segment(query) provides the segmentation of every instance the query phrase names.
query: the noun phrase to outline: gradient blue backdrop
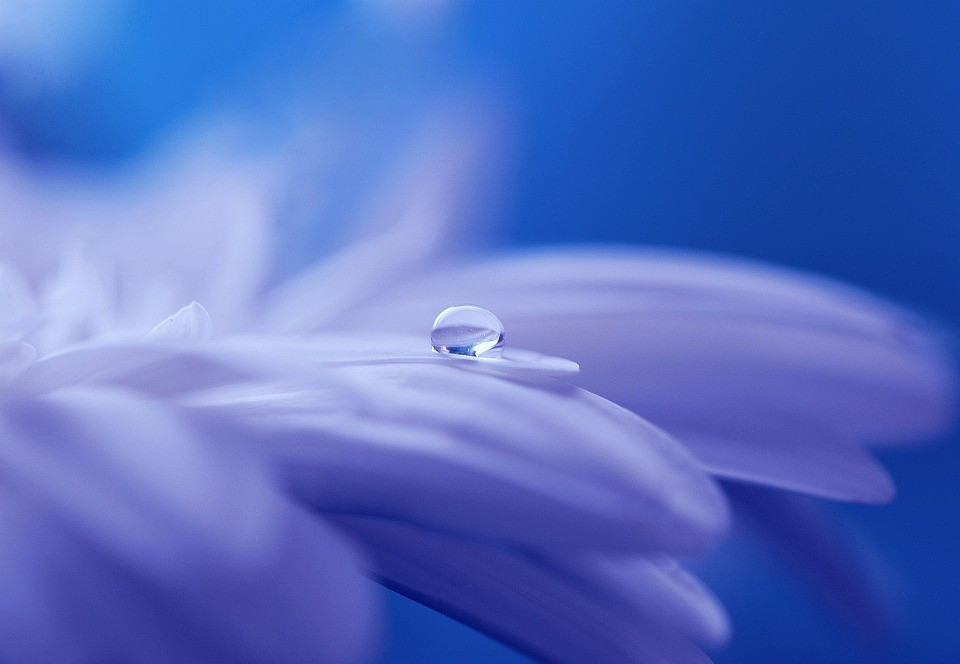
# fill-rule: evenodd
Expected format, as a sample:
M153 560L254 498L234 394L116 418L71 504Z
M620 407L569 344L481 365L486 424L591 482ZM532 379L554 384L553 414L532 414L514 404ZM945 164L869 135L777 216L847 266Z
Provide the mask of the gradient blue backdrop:
M436 57L405 63L402 75L444 87L464 72L483 72L510 100L518 146L507 177L510 192L503 210L504 242L516 245L579 242L655 243L733 252L838 276L918 308L956 328L960 314L960 2L624 2L490 2L458 6L452 29L430 47ZM350 8L338 2L187 3L158 1L136 5L110 40L107 55L71 87L24 102L0 83L0 118L26 156L110 164L134 156L170 128L200 109L262 96L271 71L298 69L297 35L319 34L342 48L351 40L326 29ZM717 662L959 662L960 651L960 449L955 438L930 448L908 450L884 456L900 490L890 508L836 508L865 532L900 575L901 642L881 658L848 639L772 559L731 549L727 563L742 570L736 579L710 579L732 613L736 634L730 648L716 656ZM522 658L470 630L395 597L384 662L516 662ZM323 38L310 51L323 60Z

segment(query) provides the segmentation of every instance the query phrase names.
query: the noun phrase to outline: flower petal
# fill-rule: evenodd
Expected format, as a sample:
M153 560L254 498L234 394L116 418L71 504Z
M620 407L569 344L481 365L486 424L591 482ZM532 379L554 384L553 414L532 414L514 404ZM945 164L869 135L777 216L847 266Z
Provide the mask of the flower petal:
M282 465L290 483L302 500L326 512L393 517L440 530L525 544L630 550L702 551L726 527L726 513L721 494L678 444L658 429L629 412L580 389L553 383L527 384L484 373L458 370L456 363L332 365L309 376L198 393L188 399L198 416L214 427L241 427L234 435L250 436L263 451Z
M172 412L118 392L83 390L37 398L3 397L0 404L0 575L0 659L7 661L348 661L359 657L367 644L370 620L367 592L352 553L339 537L277 495L271 484L246 460L199 443Z
M35 392L86 384L114 385L154 396L185 400L217 425L249 427L268 455L278 457L304 491L324 509L392 515L398 512L413 520L428 519L431 526L529 540L539 537L587 546L592 538L606 547L700 550L724 529L726 516L721 493L674 440L637 416L585 391L544 379L534 383L529 371L490 373L433 353L427 340L398 336L357 338L327 335L309 339L237 339L200 345L133 343L76 347L33 364L17 381L20 391ZM564 522L543 522L544 509L562 513Z
M6 341L0 340L0 386L4 386L24 371L35 360L37 353L36 348L28 344L17 341Z
M19 339L30 324L36 317L36 303L28 285L18 271L0 261L0 340Z
M274 156L254 156L232 145L216 127L204 126L116 177L94 177L78 172L36 173L0 153L0 216L3 220L4 243L0 248L0 258L21 269L37 290L60 269L66 251L69 271L55 295L63 293L62 301L54 304L74 310L73 317L99 317L103 300L109 300L112 327L134 328L150 325L167 312L193 299L204 302L223 329L234 329L248 312L249 303L263 285L270 255L269 229L280 192L282 162ZM73 256L80 256L82 271L74 266ZM63 335L78 332L72 328L56 331ZM44 238L38 242L37 229L42 225ZM78 340L78 336L69 336L64 342Z
M263 330L295 333L314 330L344 311L378 296L386 285L411 276L442 251L448 252L463 239L459 227L478 205L476 198L477 181L491 170L493 136L495 123L490 116L477 112L475 96L470 107L460 104L433 118L423 135L413 142L381 195L365 203L369 208L360 222L365 234L343 250L282 284L268 295L264 313L260 318Z
M157 324L147 335L147 339L154 341L202 341L209 340L213 334L213 327L209 314L203 306L195 301L179 310L173 315Z
M764 419L735 419L735 412L729 418L720 414L712 421L709 435L675 425L678 435L709 472L722 477L758 483L809 494L821 498L870 504L890 503L896 493L893 481L879 462L857 442L849 436L825 429L822 424L805 421L788 414Z
M850 450L858 440L897 441L933 435L944 428L952 415L955 379L932 334L906 313L857 291L807 276L738 261L672 253L567 250L519 257L428 275L384 295L379 302L340 317L334 328L426 329L434 313L454 302L471 301L493 310L505 324L505 342L571 358L581 364L580 384L642 414L693 446L698 455L715 446L705 458L714 471L833 497L870 500L888 497L888 481L867 458ZM851 473L849 487L838 486L834 478L821 483L814 472L800 478L793 469L801 439L826 466L834 459ZM768 458L762 466L748 454L733 453L730 443ZM732 422L763 435L732 429Z
M135 342L97 343L78 345L40 359L19 375L13 387L23 393L43 393L74 386L91 385L109 385L130 388L142 394L161 396L180 393L219 385L234 383L265 372L274 376L277 370L252 362L244 362L235 357L226 359L208 350L214 348L213 344L200 347L180 343L168 344L140 340Z
M577 374L579 367L571 361L513 348L501 358L470 358L442 355L433 351L427 340L403 335L343 335L325 334L308 337L232 337L201 345L179 343L177 339L105 339L71 346L43 358L18 380L17 387L22 391L42 393L73 385L102 384L126 387L143 394L166 396L222 385L255 380L311 375L322 368L382 364L432 364L529 380ZM201 321L197 326L202 330L206 325Z
M869 644L888 638L895 625L894 610L887 580L878 578L876 567L868 557L869 547L848 528L840 528L813 502L804 498L758 487L729 482L723 485L733 502L739 522L746 524L821 597L841 617L854 627Z
M57 272L42 288L38 322L30 328L24 339L36 347L43 355L60 346L106 332L116 315L115 304L108 295L114 285L97 268L89 263L90 255L75 250L63 252Z
M426 530L394 521L364 517L338 517L335 522L365 546L372 566L371 573L388 587L474 627L538 659L553 662L708 662L708 657L683 634L684 622L708 623L724 622L721 609L707 593L678 594L676 585L662 582L659 565L639 558L620 563L609 560L606 567L598 563L582 561L582 574L512 549ZM681 623L670 621L682 615Z

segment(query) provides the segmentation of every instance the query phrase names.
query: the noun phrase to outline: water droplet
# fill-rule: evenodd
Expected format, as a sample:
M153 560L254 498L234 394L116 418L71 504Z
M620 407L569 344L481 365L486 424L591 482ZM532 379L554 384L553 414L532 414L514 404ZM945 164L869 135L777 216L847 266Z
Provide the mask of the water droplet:
M503 326L497 317L489 311L480 307L468 305L449 307L439 314L435 320L431 334L431 342L434 350L439 353L476 357L497 357L502 354L503 344Z

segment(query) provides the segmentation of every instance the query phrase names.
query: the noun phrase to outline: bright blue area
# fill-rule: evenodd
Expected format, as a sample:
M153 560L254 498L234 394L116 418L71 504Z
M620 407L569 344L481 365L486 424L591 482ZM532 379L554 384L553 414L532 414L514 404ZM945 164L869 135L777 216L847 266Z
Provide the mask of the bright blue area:
M444 45L456 66L484 69L513 99L519 145L506 221L512 244L595 242L658 243L733 252L837 276L923 309L953 325L960 323L960 2L635 2L615 2L485 2L467 7L457 33ZM115 45L116 52L74 88L35 105L4 104L0 112L28 155L103 161L130 156L191 112L220 98L242 99L251 70L290 69L297 58L284 37L305 21L323 22L343 11L340 3L242 3L229 12L217 3L154 3L137 8ZM890 508L844 508L902 576L903 643L881 662L960 662L960 446L956 439L939 447L902 451L885 459L899 487L899 498ZM736 558L752 592L718 578L715 586L732 613L737 636L717 662L842 662L875 660L846 639L774 562L764 559ZM390 601L392 629L385 662L464 662L523 661L496 644L403 599Z
M21 149L39 156L60 156L93 161L108 161L126 158L149 146L153 139L198 108L234 96L236 89L251 85L250 71L271 61L273 53L283 53L284 34L295 33L301 23L321 20L340 3L319 3L308 0L286 0L280 3L239 0L228 5L210 0L150 0L127 3L120 15L120 30L104 30L100 39L104 44L95 65L69 86L41 100L21 103L0 84L0 122L14 124Z

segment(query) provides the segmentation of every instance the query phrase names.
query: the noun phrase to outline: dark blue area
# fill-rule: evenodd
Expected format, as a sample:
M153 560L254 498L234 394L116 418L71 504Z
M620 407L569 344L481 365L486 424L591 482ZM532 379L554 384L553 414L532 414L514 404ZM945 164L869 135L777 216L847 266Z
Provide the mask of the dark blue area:
M732 252L834 275L926 311L951 325L960 324L960 2L634 2L616 2L482 2L468 7L448 45L455 68L484 70L513 99L520 145L510 177L515 195L505 216L509 243L520 245L579 242L657 243ZM211 3L146 3L135 11L113 46L116 52L73 88L31 105L2 104L0 114L27 155L101 161L130 157L198 107L255 90L247 71L296 68L296 57L283 38L306 20L321 24L343 8L336 3L242 3L231 9ZM960 662L960 447L955 440L935 447L903 450L884 458L899 487L899 499L888 508L840 508L843 515L857 523L901 576L902 641L879 662ZM717 662L874 662L878 657L849 640L773 560L730 551L723 567L732 576L710 579L734 616L736 637ZM482 662L522 660L487 639L399 598L391 602L392 631L385 662Z
M529 140L521 167L522 184L512 227L516 242L627 241L678 244L747 254L838 275L957 318L960 287L960 189L956 186L960 163L960 4L922 2L728 3L704 2L663 4L657 10L620 2L601 12L592 3L572 3L548 17L531 2L509 15L488 5L472 28L478 49L492 51L523 97Z

